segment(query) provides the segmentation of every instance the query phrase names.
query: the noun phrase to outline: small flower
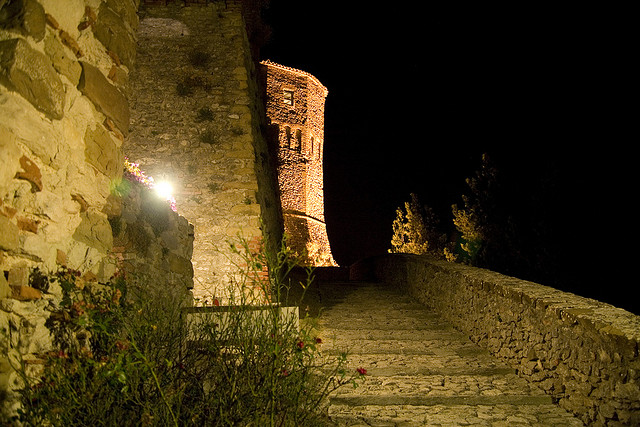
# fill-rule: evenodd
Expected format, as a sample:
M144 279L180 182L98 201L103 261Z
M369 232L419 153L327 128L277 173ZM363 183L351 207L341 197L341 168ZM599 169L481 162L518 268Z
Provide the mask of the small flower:
M289 373L286 369L282 369L281 374L283 377L287 377L289 374Z
M297 343L297 347L301 349L305 348L304 347L304 342L302 341L300 341Z
M322 339L318 337L315 339L316 344L322 344Z
M129 343L126 341L122 341L118 340L115 344L116 348L121 351L127 350L129 347Z
M360 375L366 375L367 373L366 369L365 369L361 367L357 369L357 373Z
M118 304L121 297L122 297L122 292L119 290L121 289L115 289L115 290L112 296L112 302L116 304Z

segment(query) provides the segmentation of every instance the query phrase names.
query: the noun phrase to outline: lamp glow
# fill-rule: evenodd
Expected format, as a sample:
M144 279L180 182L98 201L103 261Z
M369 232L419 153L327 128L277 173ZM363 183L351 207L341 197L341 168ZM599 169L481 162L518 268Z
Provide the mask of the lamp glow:
M169 182L163 181L155 184L154 189L158 195L164 199L169 200L173 199L172 198L173 188L172 186Z

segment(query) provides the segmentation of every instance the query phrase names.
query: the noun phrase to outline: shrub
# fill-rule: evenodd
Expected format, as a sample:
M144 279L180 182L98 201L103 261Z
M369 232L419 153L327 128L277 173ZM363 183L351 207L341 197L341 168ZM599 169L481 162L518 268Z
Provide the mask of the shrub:
M63 297L58 309L52 314L48 322L57 349L43 356L42 371L34 378L27 374L25 363L18 369L25 385L21 391L22 407L14 421L33 426L114 425L176 426L203 425L312 425L321 423L323 405L329 392L362 376L362 371L348 375L344 369L346 354L331 361L321 356L311 322L298 322L298 318L283 315L279 304L255 305L255 298L285 301L293 286L300 287L303 296L312 279L312 271L308 269L305 281L292 283L290 274L295 265L285 244L277 255L251 251L247 241L229 244L230 260L240 268L231 293L236 298L230 306L190 307L180 292L149 284L142 286L119 276L107 284L85 283L78 272L64 268L48 279L61 285Z

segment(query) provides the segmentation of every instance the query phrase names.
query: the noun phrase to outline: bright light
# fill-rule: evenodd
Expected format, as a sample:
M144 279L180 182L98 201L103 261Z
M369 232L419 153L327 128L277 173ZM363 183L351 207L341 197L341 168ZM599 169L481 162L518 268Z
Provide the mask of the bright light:
M169 182L163 181L155 184L154 189L160 197L167 200L171 200L172 198L173 188L172 186Z

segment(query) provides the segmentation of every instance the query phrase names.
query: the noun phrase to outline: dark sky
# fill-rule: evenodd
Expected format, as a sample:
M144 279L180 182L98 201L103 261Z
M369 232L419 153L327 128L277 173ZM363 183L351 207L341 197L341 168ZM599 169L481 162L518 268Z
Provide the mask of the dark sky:
M388 250L395 210L414 191L446 221L450 221L451 204L460 202L460 196L466 189L464 180L477 170L484 151L524 177L553 171L559 193L556 222L568 225L558 240L571 241L566 264L574 283L590 282L585 288L610 287L613 278L622 293L630 283L619 284L624 273L620 260L636 258L619 246L628 238L618 216L620 207L629 208L634 193L627 188L632 162L629 150L634 139L622 132L631 114L620 107L630 95L626 84L629 72L628 29L621 18L625 11L517 4L492 8L449 2L418 2L412 7L374 6L372 2L273 0L264 18L273 30L271 41L263 48L261 57L312 73L329 89L325 112L325 215L334 258L342 265Z

